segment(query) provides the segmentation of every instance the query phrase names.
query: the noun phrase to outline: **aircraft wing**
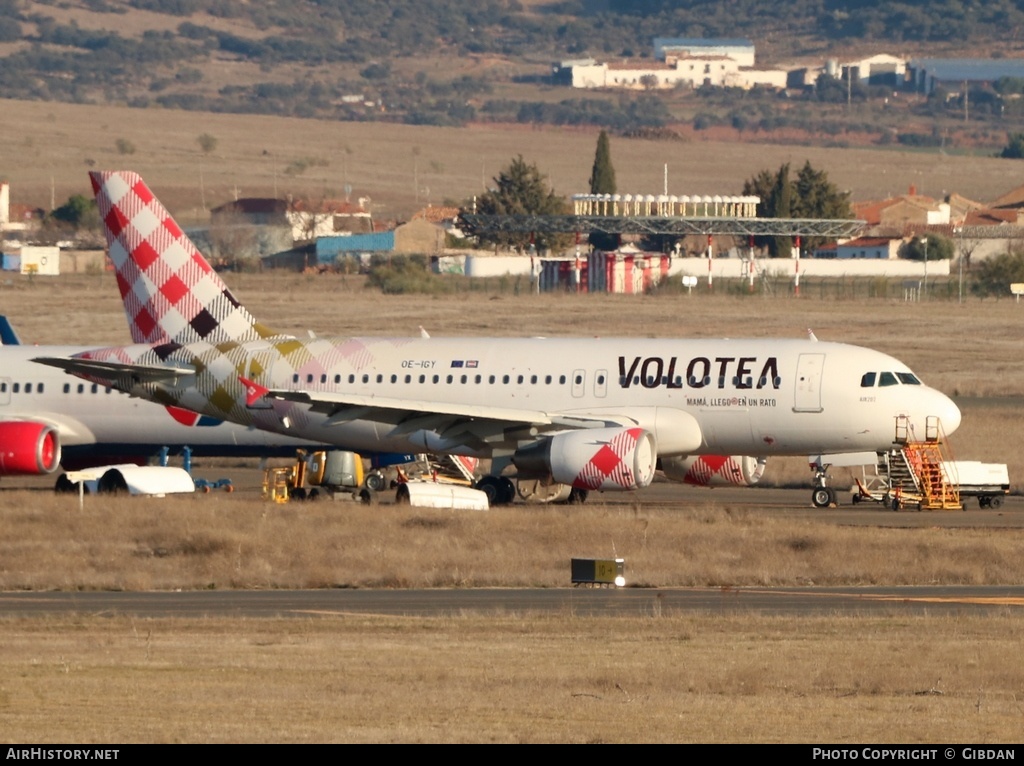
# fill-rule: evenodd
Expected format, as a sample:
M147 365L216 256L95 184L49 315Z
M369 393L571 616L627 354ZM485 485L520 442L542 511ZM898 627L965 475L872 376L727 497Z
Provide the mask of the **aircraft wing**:
M92 380L107 381L112 384L127 378L136 383L153 383L173 380L177 378L196 373L192 366L178 364L144 365L76 358L38 357L31 361L62 369L71 374L87 377Z
M327 415L329 424L339 424L360 419L368 419L396 425L395 435L422 429L435 430L451 438L458 434L473 435L480 438L512 428L537 428L544 430L571 428L591 428L628 424L603 416L555 413L539 410L490 406L338 393L284 390L269 390L242 378L247 388L247 402L251 405L261 397L307 404L312 411Z

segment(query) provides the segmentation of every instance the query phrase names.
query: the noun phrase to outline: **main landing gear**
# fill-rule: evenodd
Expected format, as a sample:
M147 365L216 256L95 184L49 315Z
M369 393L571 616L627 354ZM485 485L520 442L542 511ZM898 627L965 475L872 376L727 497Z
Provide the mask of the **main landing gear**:
M508 477L489 475L481 478L476 484L476 489L484 492L487 497L488 502L490 506L511 504L514 501L516 492L514 483Z
M587 500L588 490L557 484L543 485L538 492L537 482L529 482L525 484L519 483L518 493L523 500L532 503L548 503L581 504ZM508 505L514 502L517 491L516 483L510 478L503 476L487 475L478 480L474 488L484 492L487 496L490 506Z

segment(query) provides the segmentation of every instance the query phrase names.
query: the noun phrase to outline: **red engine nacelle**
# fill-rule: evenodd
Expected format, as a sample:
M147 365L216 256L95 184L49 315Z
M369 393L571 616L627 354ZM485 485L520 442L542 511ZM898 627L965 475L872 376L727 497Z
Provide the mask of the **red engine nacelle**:
M0 475L39 475L53 472L58 466L62 457L58 432L52 427L43 423L28 421L9 421L0 423Z
M640 427L588 429L559 433L543 441L520 450L513 457L513 462L519 471L520 478L551 478L556 482L580 489L622 491L647 487L653 479L656 461L656 449L653 435Z
M763 475L766 465L766 459L747 456L700 455L702 456L662 458L660 466L666 477L671 480L699 486L722 486L731 485L750 486L756 484Z

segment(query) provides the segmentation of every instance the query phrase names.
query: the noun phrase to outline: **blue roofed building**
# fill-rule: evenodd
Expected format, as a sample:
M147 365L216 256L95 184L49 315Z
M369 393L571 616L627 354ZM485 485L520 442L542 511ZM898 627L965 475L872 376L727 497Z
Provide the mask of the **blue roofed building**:
M394 252L395 246L395 231L388 231L342 236L326 236L318 238L315 244L316 260L318 265L323 266L334 267L346 258L361 258L366 255Z

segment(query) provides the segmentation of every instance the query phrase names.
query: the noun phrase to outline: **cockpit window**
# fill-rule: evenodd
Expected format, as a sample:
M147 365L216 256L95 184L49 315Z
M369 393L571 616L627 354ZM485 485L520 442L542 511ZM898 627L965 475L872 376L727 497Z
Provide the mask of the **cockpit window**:
M895 375L891 372L882 372L880 378L879 385L883 387L888 386L898 385L898 381Z
M876 379L876 372L868 372L863 375L860 383L861 387L874 387Z
M897 372L896 374L900 382L907 385L921 385L920 381L913 373L907 372Z

